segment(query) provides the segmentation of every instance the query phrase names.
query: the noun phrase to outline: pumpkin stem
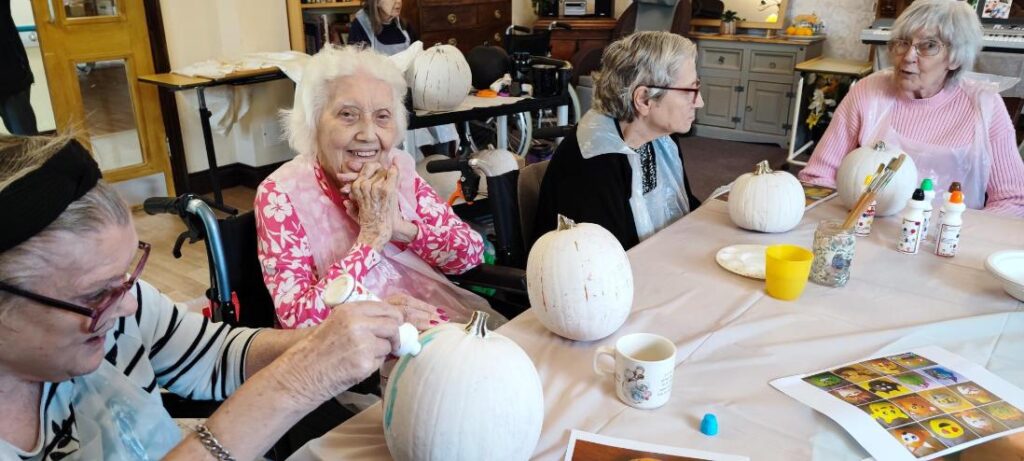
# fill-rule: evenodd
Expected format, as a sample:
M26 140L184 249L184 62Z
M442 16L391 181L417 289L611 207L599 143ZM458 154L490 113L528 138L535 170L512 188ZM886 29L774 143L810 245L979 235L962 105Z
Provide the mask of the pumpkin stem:
M563 215L558 214L558 221L557 230L559 231L571 229L575 227L576 223L572 220Z
M880 140L874 144L873 149L876 151L882 151L886 150L886 145L884 141Z
M763 160L755 166L755 170L753 174L756 175L769 174L773 172L773 171L770 167L768 160Z
M469 334L482 338L486 338L489 332L486 324L489 314L481 311L475 311L471 317L464 330Z

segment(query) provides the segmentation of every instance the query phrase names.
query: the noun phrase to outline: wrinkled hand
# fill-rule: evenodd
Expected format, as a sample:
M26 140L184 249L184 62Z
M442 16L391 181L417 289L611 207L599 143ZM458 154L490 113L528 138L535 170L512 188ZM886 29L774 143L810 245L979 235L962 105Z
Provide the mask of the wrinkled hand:
M360 233L357 242L373 247L379 251L388 241L411 242L419 231L413 223L407 221L401 216L398 205L398 195L397 188L399 177L397 167L393 166L385 168L378 163L360 165L360 170L356 172L338 174L337 178L342 185L341 192L351 198L343 202L347 214L360 225Z
M442 308L434 306L404 293L399 293L386 298L386 302L402 310L406 322L410 323L415 326L418 330L422 331L442 323L449 321L448 313Z
M399 347L399 326L405 321L401 308L378 302L356 302L332 311L325 321L314 329L312 333L291 347L280 358L287 361L283 369L288 370L288 374L278 378L282 386L290 390L289 394L303 405L314 407L357 384L379 369L385 358Z

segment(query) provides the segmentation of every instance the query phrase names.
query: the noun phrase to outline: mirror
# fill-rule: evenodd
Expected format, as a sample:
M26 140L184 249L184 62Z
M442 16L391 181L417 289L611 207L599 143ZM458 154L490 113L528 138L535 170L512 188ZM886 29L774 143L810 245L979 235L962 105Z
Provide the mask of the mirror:
M737 12L737 16L745 20L737 21L737 27L742 28L782 29L786 16L786 9L790 0L722 0L726 10L732 10ZM693 18L690 23L695 26L718 26L720 22L718 19L700 18Z

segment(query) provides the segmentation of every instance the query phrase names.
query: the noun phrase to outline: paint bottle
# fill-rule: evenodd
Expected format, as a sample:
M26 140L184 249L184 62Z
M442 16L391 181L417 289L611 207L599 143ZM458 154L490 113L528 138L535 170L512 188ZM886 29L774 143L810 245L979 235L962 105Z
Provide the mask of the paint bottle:
M929 178L925 178L921 184L921 188L924 192L925 196L925 200L924 219L921 234L921 241L926 240L928 237L933 210L934 205L933 202L936 194L934 188L933 181Z
M921 238L921 232L924 218L925 198L924 190L917 188L914 192L912 197L904 211L902 217L901 233L897 245L897 250L903 253L910 254L916 254L919 249Z
M950 199L953 192L957 191L961 191L961 186L960 182L952 182L949 187L947 192L943 192L943 197L942 204L948 203ZM936 222L941 223L943 219L944 207L940 209L938 218Z
M855 235L859 237L864 237L870 235L874 217L875 217L877 201L873 200L858 218L855 227ZM866 189L873 179L873 175L868 174L865 179L862 194Z
M962 215L967 206L963 203L963 195L961 191L956 191L951 194L951 198L943 207L944 211L943 216L936 238L936 243L935 254L946 257L954 257L958 250L960 235L962 224Z

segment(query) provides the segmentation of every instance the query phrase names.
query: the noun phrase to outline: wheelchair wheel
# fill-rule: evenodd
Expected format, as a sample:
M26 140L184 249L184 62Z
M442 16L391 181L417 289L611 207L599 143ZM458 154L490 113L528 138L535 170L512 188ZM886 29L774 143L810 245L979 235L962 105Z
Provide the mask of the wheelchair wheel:
M524 156L528 151L530 146L532 127L532 116L528 113L519 113L506 117L506 124L508 145L507 149L517 155ZM465 130L472 150L477 151L489 148L488 146L498 146L497 117L484 120L466 122Z

